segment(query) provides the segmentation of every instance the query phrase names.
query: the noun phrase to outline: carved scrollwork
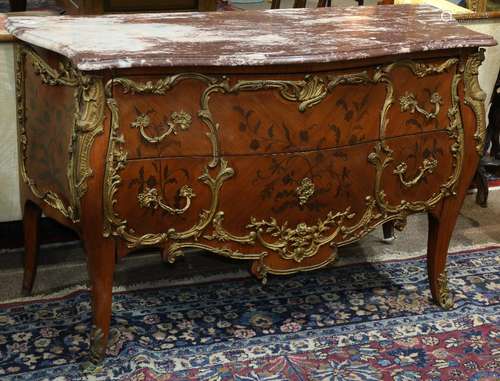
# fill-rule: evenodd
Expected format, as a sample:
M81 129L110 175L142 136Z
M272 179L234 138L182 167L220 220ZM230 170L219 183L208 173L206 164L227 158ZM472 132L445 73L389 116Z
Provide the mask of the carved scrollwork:
M350 212L350 207L343 212L329 212L324 220L318 221L316 225L309 225L305 223L299 223L293 228L288 227L287 221L280 225L274 217L269 220L258 220L252 217L250 222L246 227L254 232L259 243L264 247L279 253L283 259L290 259L299 263L305 258L311 257L317 253L319 248L325 244L333 242L334 238L338 235L342 228L344 220L353 218L354 214ZM274 239L270 242L266 237Z
M158 136L149 136L145 130L151 125L151 119L149 114L147 113L140 114L131 125L131 127L139 129L140 133L144 140L150 143L154 144L162 142L166 137L172 134L175 135L177 134L179 130L183 131L187 130L191 126L192 118L190 114L184 111L174 112L170 115L169 119L164 127L167 128L165 132Z
M171 214L182 214L188 210L191 204L191 199L196 196L191 187L185 185L180 188L179 193L179 197L186 198L186 203L184 207L180 208L174 208L166 204L156 188L150 188L146 187L143 192L138 194L138 199L140 207L145 208L149 208L156 209L160 208L166 211Z
M486 99L486 95L481 89L478 78L479 67L484 60L484 49L480 49L477 53L470 55L462 68L464 79L464 101L474 112L476 120L476 131L474 135L477 143L476 148L477 153L482 156L484 147L484 142L486 134L485 109L484 100Z
M427 173L432 174L433 170L437 167L438 163L437 159L431 158L425 158L421 166L419 166L417 175L413 179L407 180L403 177L406 173L407 169L407 165L404 161L398 164L393 172L394 174L398 175L401 182L405 187L409 188L414 186L420 182L424 177Z
M280 93L284 98L291 101L300 102L299 107L299 111L303 112L307 109L321 102L327 94L327 89L325 85L324 80L317 76L306 76L304 81L292 82L293 81L284 82L282 87Z
M299 200L299 205L305 205L310 198L314 195L315 190L315 186L311 179L307 177L303 179L302 179L299 187L297 187L296 192L297 196Z
M139 94L145 94L164 95L169 91L180 81L188 79L200 80L206 83L214 83L218 80L214 78L206 76L202 74L194 73L185 73L166 77L155 81L138 82L128 78L116 78L109 82L107 86L107 95L112 97L111 88L114 86L120 85L124 93Z
M334 240L343 229L345 219L351 219L355 216L348 207L344 212L329 212L324 220L320 220L314 225L309 225L305 223L299 223L293 228L289 227L286 221L281 224L274 218L267 220L258 220L252 216L249 223L246 227L250 232L248 235L240 237L235 236L227 232L222 226L224 216L224 212L219 212L213 222L214 228L214 234L204 236L206 240L232 241L244 244L253 245L257 242L267 249L279 253L282 259L293 260L299 264L304 259L315 255L320 247L326 244L332 244Z
M442 97L437 93L433 93L430 99L430 103L434 105L435 109L434 111L430 112L419 106L418 102L414 93L406 92L405 95L400 97L400 104L402 112L408 112L413 113L417 112L423 115L427 119L434 119L438 116L442 102Z
M412 60L408 60L398 61L392 64L388 65L382 69L384 72L388 72L392 71L396 67L405 67L410 70L411 70L413 74L420 78L430 75L435 74L439 74L444 72L459 62L459 58L450 58L445 61L439 64L432 64L416 62Z
M87 192L87 185L86 181L92 174L89 161L90 150L96 137L103 131L104 107L104 93L102 83L100 79L82 74L68 61L61 62L58 69L54 69L31 49L23 45L19 45L16 49L16 83L17 117L20 141L20 169L21 177L35 196L57 210L64 216L74 222L78 222L80 217L80 207L79 200ZM25 114L24 71L25 59L28 55L31 59L35 74L39 75L42 82L50 86L69 86L75 88L74 97L74 123L71 140L68 144L69 159L67 173L69 192L69 205L64 202L61 195L49 190L41 190L28 174L26 164L27 156L26 151L28 142L25 127Z

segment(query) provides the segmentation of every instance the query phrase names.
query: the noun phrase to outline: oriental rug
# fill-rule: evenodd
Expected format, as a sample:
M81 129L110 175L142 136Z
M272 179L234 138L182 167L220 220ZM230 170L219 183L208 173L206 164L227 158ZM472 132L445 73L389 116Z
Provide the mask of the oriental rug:
M428 380L500 380L500 246L453 253L448 258L449 281L456 305L448 312L431 303L424 258L337 267L286 277L271 277L265 286L248 277L200 284L117 292L113 299L112 341L102 370L92 375L83 375L79 368L87 353L91 311L88 291L80 290L61 296L0 305L0 380L143 380L238 380L242 381L347 380L395 380L399 381Z

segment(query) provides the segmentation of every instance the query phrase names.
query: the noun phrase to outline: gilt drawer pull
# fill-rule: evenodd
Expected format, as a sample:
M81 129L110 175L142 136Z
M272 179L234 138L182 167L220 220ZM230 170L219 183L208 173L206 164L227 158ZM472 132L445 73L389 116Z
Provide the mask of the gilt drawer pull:
M158 136L151 136L147 134L146 129L151 126L151 119L149 115L152 111L140 114L136 119L131 125L131 127L139 129L141 135L147 142L155 144L160 143L163 139L172 134L175 135L178 133L178 128L182 131L188 130L191 125L192 119L190 114L184 111L177 112L173 112L163 126L158 126L166 128L165 132Z
M442 102L442 97L437 93L433 93L430 99L430 103L434 104L435 108L434 112L430 112L419 106L415 94L406 92L405 95L400 97L400 101L401 111L406 112L407 111L413 114L413 113L417 112L423 115L428 119L435 119L439 113Z
M307 203L307 202L313 195L315 191L315 186L311 179L307 177L303 179L302 180L299 187L297 187L296 192L297 196L299 200L299 205L302 206Z
M146 187L144 191L138 195L139 205L144 208L151 208L156 210L159 207L164 210L171 214L182 214L188 210L191 204L191 199L196 196L191 187L184 185L179 191L179 196L186 198L186 205L182 208L173 208L170 206L165 204L162 196L158 192L157 188L150 188Z
M406 172L407 168L407 164L405 162L401 162L395 169L393 173L399 176L401 182L405 187L409 188L416 185L425 175L427 173L431 174L437 166L438 162L434 157L429 159L425 159L422 164L419 168L419 172L413 179L409 180L405 180L404 176Z

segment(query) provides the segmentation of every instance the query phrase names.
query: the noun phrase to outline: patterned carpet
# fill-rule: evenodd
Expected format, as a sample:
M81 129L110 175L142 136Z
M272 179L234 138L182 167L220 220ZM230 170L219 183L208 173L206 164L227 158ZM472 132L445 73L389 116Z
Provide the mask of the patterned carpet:
M103 370L88 379L103 380L242 380L282 381L305 380L395 380L399 381L428 380L498 380L500 376L500 247L457 253L449 256L450 283L455 296L455 307L445 312L430 302L424 258L335 268L288 277L270 277L268 285L262 286L253 279L234 279L230 281L114 293L113 341ZM90 303L88 292L78 291L62 297L0 305L0 380L85 380L78 367L88 351L87 333L89 329Z

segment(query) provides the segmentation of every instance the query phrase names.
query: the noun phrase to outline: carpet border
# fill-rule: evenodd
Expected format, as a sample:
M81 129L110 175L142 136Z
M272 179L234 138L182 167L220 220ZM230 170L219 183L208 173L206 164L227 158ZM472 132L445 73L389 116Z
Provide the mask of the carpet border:
M175 280L165 279L149 282L144 282L123 286L113 286L113 294L120 294L133 291L137 291L150 290L195 284L206 284L224 280L239 280L253 277L249 272L240 270L222 274L215 274L207 276L197 276L189 278L183 278ZM11 308L15 306L33 303L51 301L57 301L82 292L89 292L90 288L84 284L72 286L52 293L9 299L0 302L0 308ZM448 255L455 255L468 253L483 250L496 249L500 248L500 243L496 242L489 242L470 246L459 245L452 247ZM363 261L359 262L354 261L331 267L342 268L348 266L364 263L395 263L413 259L420 259L426 256L426 248L412 253L401 258L391 259L383 259L372 262ZM397 255L397 251L382 255ZM383 251L391 251L387 249Z

